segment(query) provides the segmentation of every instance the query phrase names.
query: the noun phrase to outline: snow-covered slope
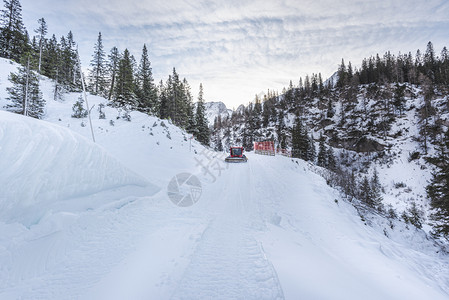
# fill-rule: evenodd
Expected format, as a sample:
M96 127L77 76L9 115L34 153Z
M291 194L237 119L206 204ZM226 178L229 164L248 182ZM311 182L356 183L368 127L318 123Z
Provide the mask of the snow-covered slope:
M99 119L98 106L107 100L89 95L96 145L89 141L91 135L87 120L70 118L72 106L80 94L66 94L63 101L51 101L52 81L41 79L42 89L47 101L47 114L44 122L0 112L0 155L1 172L8 169L15 173L7 177L0 175L1 193L5 193L14 200L0 221L0 299L449 299L449 257L427 239L425 234L396 220L388 221L376 216L365 216L364 221L351 203L347 203L316 174L317 169L303 161L284 157L259 156L249 152L249 163L225 165L221 156L207 150L169 122L135 112L131 113L131 123L119 117L122 113L108 106L104 110L107 118ZM171 202L167 193L169 182L179 173L190 173L199 179L202 188L194 187L198 202L189 207L179 207ZM41 217L22 214L24 204L32 203L37 199L45 199L45 206L36 206ZM73 172L85 192L74 191L69 175ZM192 186L178 182L180 193L192 193ZM37 197L21 198L29 192ZM5 91L0 89L0 98L5 98Z

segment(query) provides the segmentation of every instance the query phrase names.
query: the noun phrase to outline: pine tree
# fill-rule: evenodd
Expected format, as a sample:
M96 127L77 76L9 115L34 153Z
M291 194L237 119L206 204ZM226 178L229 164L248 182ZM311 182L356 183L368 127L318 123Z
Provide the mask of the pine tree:
M168 119L169 117L169 105L168 101L167 90L162 80L161 79L159 86L158 85L159 95L159 100L160 104L159 109L159 117L162 119ZM192 133L195 132L196 128L195 126L195 128Z
M431 206L433 210L431 217L435 221L434 228L434 234L437 236L445 236L449 239L449 129L445 132L443 140L438 147L437 156L429 160L430 162L435 165L435 171L433 172L431 182L426 188L427 194L431 201Z
M132 61L128 50L126 48L119 63L115 87L115 92L114 99L113 103L118 107L123 107L127 109L136 109L135 83L133 74L133 70Z
M113 47L110 52L108 56L109 61L108 62L108 70L110 79L110 83L108 96L108 100L114 99L113 98L113 96L115 88L115 83L118 70L118 68L120 60L120 55L118 49L115 47Z
M6 106L6 109L13 112L39 119L43 117L44 114L45 102L42 97L39 87L39 79L38 75L31 71L28 63L26 67L19 67L17 73L10 73L9 80L14 86L6 88L9 95L7 99L12 102Z
M4 9L0 11L0 56L6 58L12 59L19 62L21 57L28 49L28 45L27 34L24 27L22 19L22 8L19 0L4 0Z
M231 146L231 140L232 136L231 127L229 124L229 116L226 120L226 122L227 126L225 126L224 135L223 133L223 138L225 141L225 149L229 149Z
M338 76L337 87L341 88L345 86L348 82L348 75L346 67L344 61L343 57L342 60L338 70Z
M222 140L221 135L221 118L222 117L219 116L215 117L213 131L213 138L214 150L220 152L224 151L223 150Z
M443 47L440 57L441 63L441 73L442 71L441 77L442 75L441 82L444 84L449 84L449 52L447 48L445 47Z
M198 99L196 113L196 128L195 135L197 140L204 145L209 146L210 140L210 134L208 126L206 117L205 116L205 108L203 96L203 87L201 83L200 83Z
M58 70L58 81L67 88L70 88L71 91L74 91L81 86L80 80L79 71L77 71L77 58L76 53L75 44L73 40L73 36L70 31L66 37L62 36L60 40L60 56Z
M90 65L92 68L89 73L89 82L90 80L89 88L92 93L96 95L105 95L106 87L106 66L105 53L103 48L101 31L100 31L97 40L97 42L94 47L94 53L91 60Z
M325 143L325 139L323 135L321 133L319 141L319 147L317 161L317 165L321 167L327 168L328 166L327 155L327 151Z
M327 154L327 168L332 171L337 171L337 166L336 159L334 153L334 151L332 147L328 147Z
M70 88L71 91L78 91L81 86L81 78L77 63L77 55L76 44L73 39L73 35L70 30L66 37L62 36L60 40L60 51L59 70L58 74L59 82L65 86L65 88Z
M378 210L381 211L383 210L382 199L383 201L382 192L382 187L379 178L378 173L376 169L374 169L373 178L372 176L371 183L372 198L371 200L372 206Z
M100 103L98 107L99 117L99 119L106 119L106 116L104 111L103 110L105 106L104 103Z
M169 77L166 83L166 93L168 101L168 110L170 118L174 124L182 128L187 128L189 121L189 103L192 95L186 95L187 91L183 84L186 83L189 89L186 79L182 83L177 72L175 68L173 68L173 73Z
M396 83L395 88L394 95L394 99L393 104L398 111L399 109L399 115L401 116L403 111L405 107L405 88L406 88L405 84L403 85L398 84L400 83Z
M42 57L41 74L50 78L55 79L58 72L59 61L60 55L59 46L55 35L53 34L50 40L46 41Z
M190 86L185 78L183 84L185 93L187 110L187 122L186 131L191 134L193 134L195 130L195 106L193 102L190 87Z
M360 184L359 191L359 197L362 202L363 203L370 207L372 207L372 191L370 183L367 176L364 176Z
M83 118L87 117L88 113L84 106L84 100L83 95L80 95L78 99L74 104L72 108L73 113L72 116L74 118Z
M335 115L335 111L332 104L332 99L330 98L329 97L328 102L326 114L326 117L330 119Z
M279 111L277 118L277 123L276 130L277 138L278 148L280 147L282 149L286 149L287 145L286 141L287 139L287 128L285 124L284 117L284 110L281 108Z
M41 73L42 53L44 40L47 33L47 26L44 18L42 18L38 20L39 27L34 31L38 34L39 42L39 55L38 72Z
M435 82L436 76L436 63L435 52L433 48L433 44L429 41L427 45L427 48L423 58L423 66L425 71L425 75L430 78L432 82Z
M299 117L296 117L294 125L291 132L292 138L292 157L300 158L307 161L312 159L310 152L311 148L310 143L310 139L306 129Z
M410 209L409 207L407 211L408 212L407 219L407 221L414 225L416 228L421 229L422 227L422 220L423 212L417 207L416 202L412 201Z
M313 163L314 163L317 157L317 155L314 141L313 134L311 133L308 139L308 161L310 161Z
M155 113L157 110L156 106L157 102L157 93L153 78L151 64L148 55L148 51L144 43L142 54L138 71L137 76L137 84L136 91L138 106L138 110L142 112L149 113Z
M257 132L256 134L258 127L258 114L255 110L253 103L251 103L245 108L244 113L244 119L245 129L242 134L243 136L243 144L242 146L248 151L249 151L253 150L253 146L254 138L257 138ZM281 140L281 144L285 143ZM285 146L284 150L286 148L286 144Z
M425 154L427 155L429 141L431 132L430 133L431 121L431 117L435 114L435 110L432 104L432 100L434 92L433 84L429 78L421 74L419 78L422 88L424 96L424 102L422 106L418 109L418 113L420 125L420 140L424 149Z

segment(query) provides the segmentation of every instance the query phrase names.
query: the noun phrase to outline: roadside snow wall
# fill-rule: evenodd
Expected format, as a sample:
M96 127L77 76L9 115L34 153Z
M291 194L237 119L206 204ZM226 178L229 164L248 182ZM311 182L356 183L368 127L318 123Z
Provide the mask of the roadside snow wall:
M89 209L109 201L108 197L113 198L114 190L126 187L132 191L138 189L146 189L148 194L153 194L159 189L140 176L129 170L108 154L106 150L68 129L46 122L3 111L0 111L0 221L5 223L18 222L28 226L38 222L40 218L50 211L61 210L69 203L72 210ZM107 198L91 195L107 190L112 191Z

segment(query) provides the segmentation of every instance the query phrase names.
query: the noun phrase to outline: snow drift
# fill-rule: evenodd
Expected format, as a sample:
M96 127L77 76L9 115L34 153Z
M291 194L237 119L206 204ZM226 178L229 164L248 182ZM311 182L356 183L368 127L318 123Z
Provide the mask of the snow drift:
M95 203L94 199L81 199L84 197L102 191L123 188L127 186L135 186L146 189L146 194L154 194L158 188L126 168L102 148L96 145L85 138L70 130L53 124L2 111L0 111L0 182L2 186L0 190L0 221L8 223L13 222L19 222L28 226L38 221L46 212L63 209L63 201L67 205L73 200L71 204L86 209L101 203Z

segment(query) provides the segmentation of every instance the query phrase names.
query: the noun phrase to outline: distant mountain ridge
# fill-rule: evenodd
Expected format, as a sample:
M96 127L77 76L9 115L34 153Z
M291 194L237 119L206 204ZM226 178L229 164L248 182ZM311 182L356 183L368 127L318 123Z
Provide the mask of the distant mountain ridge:
M206 117L208 121L209 126L213 126L214 125L214 121L217 116L221 116L223 118L230 117L232 114L232 109L228 109L224 103L219 101L217 102L207 102L205 103L206 113Z

